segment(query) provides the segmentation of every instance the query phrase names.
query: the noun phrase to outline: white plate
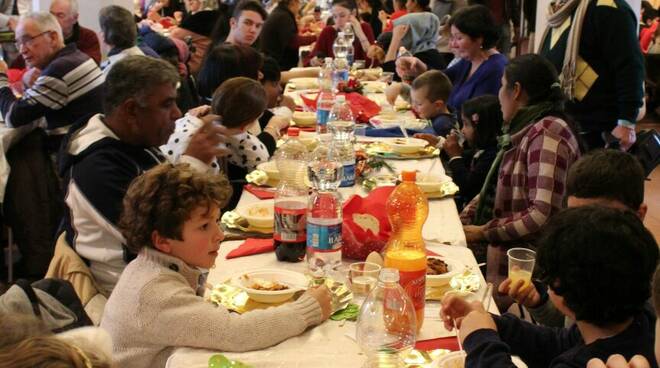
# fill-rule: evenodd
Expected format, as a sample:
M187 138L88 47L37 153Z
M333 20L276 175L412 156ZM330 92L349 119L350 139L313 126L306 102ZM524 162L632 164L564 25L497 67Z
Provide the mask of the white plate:
M447 264L448 268L448 272L444 274L438 275L426 275L426 285L432 287L436 287L448 284L452 277L458 274L463 271L466 267L466 265L460 261L455 259L442 256L429 256L426 258L437 258L443 260Z
M295 111L292 116L292 120L297 126L306 127L311 127L316 125L316 114L313 112L299 111Z
M446 176L442 176L432 173L418 173L416 177L417 178L416 185L426 193L431 193L439 191L443 182L451 181L451 178Z
M308 279L304 274L292 271L280 269L259 269L257 270L247 271L232 277L232 283L246 292L250 298L257 302L266 303L270 304L283 302L291 298L297 291L306 289L309 283ZM275 291L257 290L250 287L252 284L242 276L247 275L251 278L256 278L272 282L279 282L291 287L288 289Z
M384 142L391 147L394 152L406 154L407 153L415 153L420 151L429 144L426 140L415 138L390 138Z
M236 210L240 215L246 219L251 226L264 229L274 228L274 200L262 200L254 203L236 208Z
M273 179L278 180L280 179L279 171L276 165L275 161L270 161L259 164L256 169L263 171L267 174L269 179Z
M288 83L297 90L313 89L317 89L318 87L318 82L317 78L307 77L303 77L301 78L294 78L290 79Z
M464 368L466 355L465 351L455 351L441 357L437 362L437 368Z

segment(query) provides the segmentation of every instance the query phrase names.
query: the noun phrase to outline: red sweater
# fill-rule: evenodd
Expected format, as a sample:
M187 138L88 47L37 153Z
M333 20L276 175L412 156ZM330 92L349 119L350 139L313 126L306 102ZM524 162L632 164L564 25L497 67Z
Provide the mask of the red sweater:
M100 46L98 38L96 34L93 30L80 26L78 39L75 41L78 49L89 56L99 65L101 61L101 53Z
M310 59L315 56L324 57L334 57L333 44L337 36L337 30L332 26L326 26L322 31L310 55ZM354 60L365 60L367 66L371 64L371 59L367 58L366 51L362 47L357 35L356 36L353 43L354 51ZM374 35L371 26L367 23L361 22L361 27L370 44L374 44ZM309 64L307 60L305 64Z

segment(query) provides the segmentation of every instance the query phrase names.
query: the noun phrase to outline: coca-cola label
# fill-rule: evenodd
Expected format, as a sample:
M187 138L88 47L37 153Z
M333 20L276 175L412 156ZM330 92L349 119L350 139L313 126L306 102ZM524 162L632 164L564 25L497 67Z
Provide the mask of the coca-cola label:
M274 207L274 239L281 242L301 242L306 240L306 209L304 208L288 209L290 208Z
M424 309L425 291L426 269L420 269L422 270L408 272L404 271L400 271L400 284L404 290L412 300L415 310Z

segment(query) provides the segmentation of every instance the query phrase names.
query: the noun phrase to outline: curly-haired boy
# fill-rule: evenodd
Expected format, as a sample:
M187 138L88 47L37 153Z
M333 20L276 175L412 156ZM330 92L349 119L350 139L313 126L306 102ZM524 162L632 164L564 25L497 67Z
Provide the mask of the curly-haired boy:
M126 194L120 224L128 248L137 253L138 257L126 267L106 305L101 326L109 332L113 340L113 355L118 366L143 367L163 366L176 347L183 346L229 351L245 351L265 348L304 331L328 318L330 311L330 295L326 288L311 289L296 301L281 306L239 315L233 314L223 307L217 307L205 301L196 292L203 281L202 272L197 268L209 268L213 266L224 234L219 227L220 209L231 195L231 187L225 176L198 173L186 165L163 164L155 167L133 181Z

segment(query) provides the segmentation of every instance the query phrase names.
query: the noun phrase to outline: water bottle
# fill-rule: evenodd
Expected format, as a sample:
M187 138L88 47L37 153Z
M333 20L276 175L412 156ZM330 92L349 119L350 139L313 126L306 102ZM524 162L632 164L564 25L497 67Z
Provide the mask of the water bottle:
M347 81L349 76L349 64L347 58L348 49L345 37L343 32L339 32L334 42L333 47L333 52L335 56L334 63L335 76L333 82L333 86L336 90L338 83L342 81Z
M326 57L324 65L319 73L319 87L320 89L317 101L316 122L316 130L318 134L323 134L327 132L327 123L331 109L334 103L333 85L334 69L332 58Z
M307 151L305 145L298 140L299 128L289 127L287 133L287 139L278 149L275 153L275 160L280 176L280 182L275 193L274 204L274 232L273 236L276 256L279 261L298 262L303 260L306 252L306 216L308 189L304 182L305 170L307 163Z
M376 286L370 293L361 307L357 320L356 335L358 344L367 357L367 362L363 367L405 367L403 359L415 345L416 339L416 318L413 303L399 284L399 273L396 269L384 268L381 272Z
M343 169L343 175L340 187L349 187L355 185L355 166L356 162L355 153L353 145L353 133L355 124L351 110L345 99L345 95L338 95L328 120L328 129L333 138L333 145L339 150Z
M348 23L344 29L344 36L346 43L347 52L346 53L346 58L348 62L349 67L353 65L354 59L354 50L355 52L354 45L355 35L352 24Z
M333 145L331 140L325 140L311 153L309 163L307 167L308 177L313 186L314 190L309 199L307 210L307 258L308 268L313 277L318 278L323 277L341 265L342 229L342 218L341 197L337 191L342 177L343 170L339 150Z

